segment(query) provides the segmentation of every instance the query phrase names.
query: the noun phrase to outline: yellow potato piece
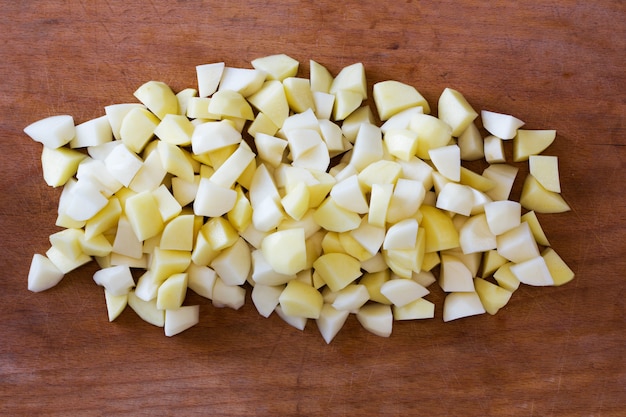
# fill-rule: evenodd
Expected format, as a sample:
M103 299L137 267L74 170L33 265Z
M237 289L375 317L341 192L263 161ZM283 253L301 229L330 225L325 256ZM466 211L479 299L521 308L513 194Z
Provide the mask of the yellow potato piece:
M142 241L157 235L162 231L164 226L157 202L152 193L148 191L144 191L128 198L125 204L124 211L137 238Z
M419 211L423 217L420 226L424 228L425 232L425 251L426 253L455 248L459 246L459 234L453 223L451 218L443 211L431 206L423 205Z
M279 303L284 313L290 316L301 317L315 319L319 318L324 302L323 298L320 292L312 286L299 280L290 280L279 296Z
M181 307L186 295L188 277L188 273L177 273L179 274L174 274L165 280L159 287L156 302L157 309L164 310L173 310Z
M570 281L574 278L575 274L557 253L553 248L547 248L540 254L544 259L550 273L553 279L555 286L560 286Z
M520 198L520 202L524 208L540 213L561 213L571 210L571 208L559 193L547 190L535 179L535 177L529 174L526 178L523 186Z
M332 291L338 291L354 281L362 275L359 260L349 255L341 253L329 253L321 256L314 262L313 266Z
M166 114L178 114L178 99L169 86L163 82L157 81L148 81L141 86L134 92L134 96L140 101L153 113L160 119L164 118Z

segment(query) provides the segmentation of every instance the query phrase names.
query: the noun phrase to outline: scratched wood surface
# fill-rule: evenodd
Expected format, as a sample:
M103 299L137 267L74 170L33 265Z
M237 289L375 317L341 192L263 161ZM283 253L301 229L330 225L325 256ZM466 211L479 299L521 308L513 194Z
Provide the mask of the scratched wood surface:
M624 323L624 276L626 269L626 198L624 193L626 150L626 8L623 1L428 2L333 1L299 2L232 1L228 2L110 0L104 3L71 0L3 2L0 6L0 115L0 271L0 415L219 415L248 416L343 415L516 416L622 416L626 407L626 377ZM103 106L133 100L132 91L151 78L168 83L175 91L196 86L195 65L224 60L228 65L248 67L253 58L283 52L301 61L300 75L307 76L309 58L324 64L335 74L345 65L363 61L370 84L390 78L412 84L434 105L445 86L460 90L475 108L512 113L533 129L557 129L558 135L548 154L559 156L563 194L573 211L539 218L553 246L577 274L573 282L558 288L522 287L496 316L483 315L443 324L441 317L442 294L434 288L429 298L438 304L435 320L397 323L390 338L380 338L366 332L352 316L330 346L324 343L312 321L303 332L290 327L274 315L266 319L257 314L249 298L241 310L217 309L190 293L188 302L201 302L201 324L176 337L167 339L160 329L144 323L128 308L113 324L107 321L103 294L90 277L97 270L93 263L71 273L55 288L35 295L25 289L31 255L47 251L49 235L58 230L54 225L59 190L46 187L39 162L41 147L21 133L26 124L53 114L72 114L78 123L104 114ZM518 182L512 196L520 196Z

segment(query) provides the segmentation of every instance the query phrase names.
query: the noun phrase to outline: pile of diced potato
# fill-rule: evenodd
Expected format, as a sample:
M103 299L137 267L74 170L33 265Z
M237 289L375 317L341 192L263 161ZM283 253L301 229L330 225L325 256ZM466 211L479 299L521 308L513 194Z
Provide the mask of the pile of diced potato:
M110 322L129 305L143 320L162 328L169 337L199 323L199 305L184 305L188 289L212 301L213 306L238 309L245 303L247 289L258 312L266 318L274 313L300 330L312 319L328 344L353 313L366 330L380 336L391 336L393 321L434 318L435 304L427 299L434 282L444 291L443 320L447 321L487 312L492 315L505 306L520 283L533 286L562 285L575 275L550 245L535 213L558 213L571 209L561 196L557 156L540 155L556 138L555 130L524 130L522 121L512 115L483 110L479 115L458 91L446 87L439 98L436 118L426 100L413 86L394 80L376 82L371 93L375 109L369 105L365 68L361 62L343 68L334 78L325 67L311 59L309 78L299 77L299 62L283 54L255 59L251 68L232 68L221 62L197 66L197 86L174 93L164 82L148 81L133 93L139 102L108 105L103 116L75 125L72 115L52 116L30 124L23 131L43 146L41 160L46 184L62 188L56 224L62 230L50 236L50 249L44 254L34 254L28 278L28 289L39 293L56 285L69 272L95 259L100 268L92 278L103 288ZM530 164L519 202L508 199L522 161ZM483 172L473 172L461 163L485 158L489 165ZM513 161L505 161L506 141L512 144Z

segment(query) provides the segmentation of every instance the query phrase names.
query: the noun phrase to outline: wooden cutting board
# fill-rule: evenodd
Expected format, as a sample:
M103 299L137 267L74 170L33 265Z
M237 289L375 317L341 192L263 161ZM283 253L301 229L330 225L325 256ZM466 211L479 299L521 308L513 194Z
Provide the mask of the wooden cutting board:
M626 151L626 7L623 1L428 2L332 1L300 2L278 1L129 1L85 2L72 0L5 2L0 6L0 77L2 81L0 137L0 271L0 415L203 415L266 416L324 415L393 416L623 416L626 408L626 376L624 322L626 199L624 192ZM282 52L300 61L300 75L308 77L309 59L314 59L335 74L344 66L362 61L370 84L392 78L415 86L434 107L444 87L459 89L476 109L510 113L525 121L528 129L557 129L557 140L545 153L559 157L563 195L573 209L568 213L539 216L551 244L576 273L575 280L561 287L539 288L522 286L497 316L484 315L442 323L442 294L434 285L428 298L437 304L435 320L396 323L390 339L371 335L351 316L337 337L327 346L311 320L304 331L295 330L275 315L265 319L257 313L249 298L241 310L218 309L191 293L187 302L201 304L200 324L174 338L165 337L162 330L143 322L128 308L114 323L108 323L102 290L91 280L97 266L90 264L68 274L58 286L38 295L27 291L26 280L32 255L48 250L48 236L58 230L54 225L60 190L45 186L39 161L41 148L21 132L28 123L55 114L71 114L78 123L103 115L105 105L134 101L132 91L148 80L165 81L176 91L196 86L195 65L223 61L230 66L249 68L251 59ZM512 194L519 198L519 179ZM520 164L520 179L528 171Z

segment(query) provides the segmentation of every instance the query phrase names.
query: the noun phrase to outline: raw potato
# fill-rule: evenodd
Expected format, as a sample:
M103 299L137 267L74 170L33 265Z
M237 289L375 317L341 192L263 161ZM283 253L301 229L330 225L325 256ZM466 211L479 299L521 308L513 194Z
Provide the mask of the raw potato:
M27 289L36 292L52 288L69 272L95 259L100 267L93 280L103 287L109 322L115 320L129 305L141 318L173 336L200 323L200 305L185 305L188 289L212 302L213 307L242 308L248 288L258 313L267 318L274 312L288 324L302 331L313 318L324 341L330 344L352 313L366 330L384 338L391 336L394 321L434 318L437 305L426 299L434 282L447 294L443 306L443 321L502 310L520 285L562 285L573 279L574 273L550 245L537 216L571 210L561 195L557 157L540 155L556 138L555 130L524 130L522 121L511 115L483 110L479 114L459 91L445 87L437 103L437 116L430 115L431 106L413 86L392 79L373 84L371 108L364 64L359 62L343 67L335 76L325 67L311 59L308 79L300 74L299 61L281 53L252 60L252 68L231 68L220 62L196 65L197 87L174 91L162 81L147 81L133 93L139 102L106 105L104 115L76 125L70 115L51 116L27 126L23 132L42 145L41 161L44 180L51 187L62 187L56 225L64 229L51 235L49 250L32 258ZM509 199L520 168L505 161L505 147L512 146L514 163L527 161L530 174L525 178L519 203ZM462 162L484 158L489 166L482 173L469 170ZM135 278L130 270L144 270Z

